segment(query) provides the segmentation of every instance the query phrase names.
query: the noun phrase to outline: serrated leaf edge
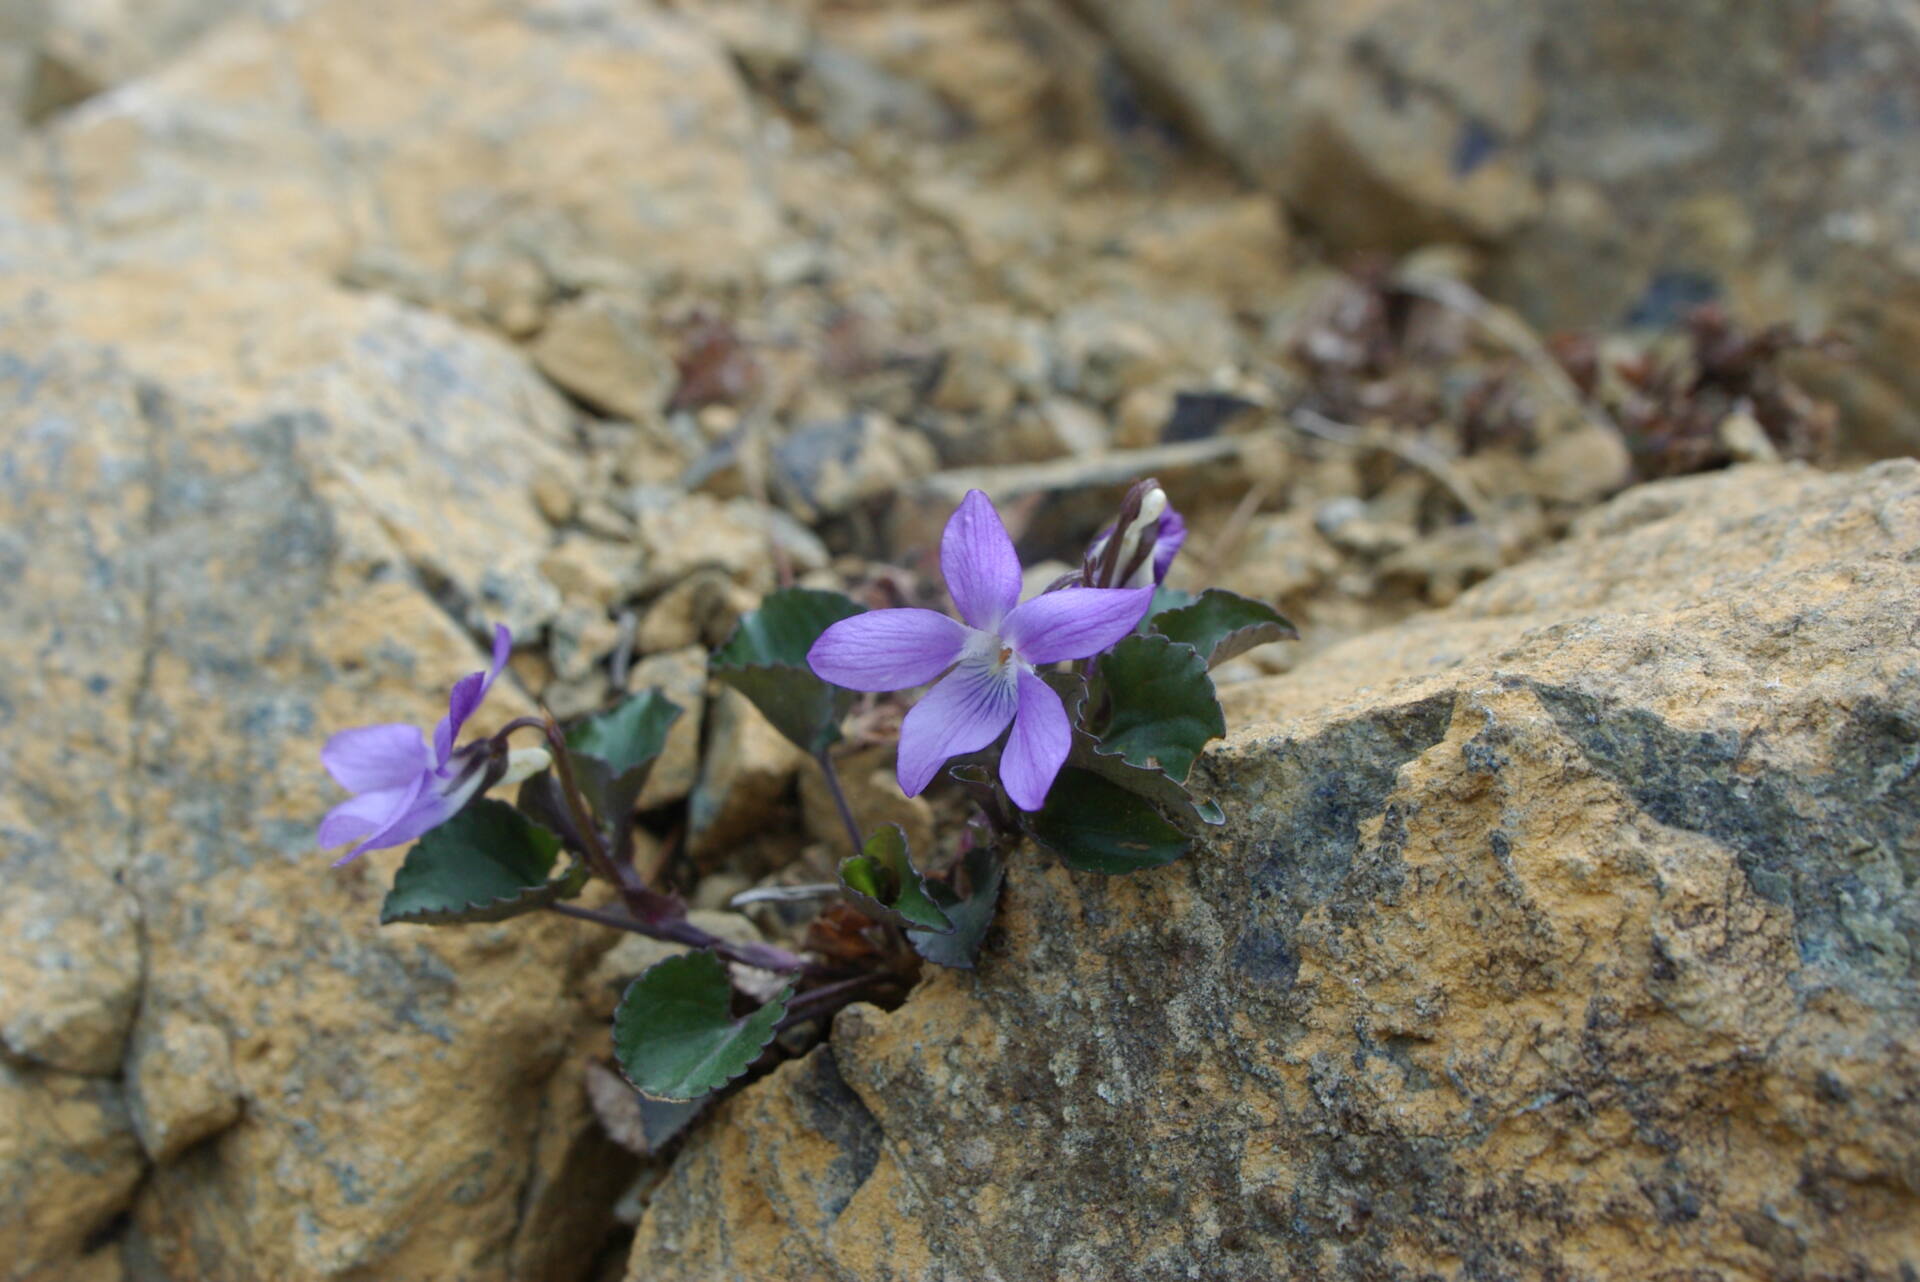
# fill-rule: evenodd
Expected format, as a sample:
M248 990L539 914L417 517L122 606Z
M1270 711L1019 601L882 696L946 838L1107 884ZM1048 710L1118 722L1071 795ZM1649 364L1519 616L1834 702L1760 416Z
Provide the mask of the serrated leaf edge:
M728 1075L700 1095L681 1097L654 1094L632 1081L618 1052L618 1029L621 1012L626 1004L627 995L649 975L666 966L687 961L696 955L718 956L705 949L696 949L662 959L640 973L628 986L616 1008L613 1023L615 1052L614 1061L622 1077L641 1095L650 1100L668 1103L688 1103L713 1095L751 1071L757 1056L738 1072ZM789 984L759 1008L764 1010L777 1004L779 1009L774 1022L775 1026L758 1050L762 1053L778 1034L778 1025L795 993L795 985Z
M1264 621L1232 630L1216 641L1209 654L1202 656L1209 670L1243 653L1257 645L1300 638L1298 627L1279 613L1277 608L1264 601L1218 588L1207 588L1187 604L1158 612L1147 619L1147 626L1154 629L1153 635L1166 636L1173 644L1186 645L1198 652L1191 642L1175 640L1155 626L1160 618L1200 607L1208 593L1218 593L1263 606L1278 616L1276 621ZM1284 628L1283 634L1265 640L1235 647L1232 643L1246 634L1270 627Z
M915 921L899 911L852 887L846 882L845 867L857 858L872 859L864 853L857 855L847 855L836 867L841 892L865 912L879 920L889 922L904 929L942 936L953 934L957 928L928 891L925 876L908 860L909 869L919 883L920 893L948 923L945 930L940 930Z
M569 866L562 874L508 896L482 901L469 901L457 910L424 910L390 917L383 905L379 921L381 925L408 924L436 925L459 924L493 924L486 918L467 919L466 914L520 906L536 908L547 904L577 897L590 879L586 865L568 851ZM405 867L404 863L396 872L396 881ZM393 894L394 888L389 887L388 898Z

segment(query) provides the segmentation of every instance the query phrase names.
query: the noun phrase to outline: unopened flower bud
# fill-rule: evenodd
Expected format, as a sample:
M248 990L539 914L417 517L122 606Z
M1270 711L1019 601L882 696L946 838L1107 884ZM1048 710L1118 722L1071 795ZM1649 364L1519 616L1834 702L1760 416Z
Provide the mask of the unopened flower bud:
M504 784L518 783L549 768L552 763L550 753L543 747L512 748L508 754L506 770L497 783Z
M1117 521L1094 540L1084 560L1080 578L1088 587L1133 588L1154 585L1164 578L1166 568L1184 535L1184 523L1170 506L1166 494L1155 479L1149 478L1137 483L1124 498Z

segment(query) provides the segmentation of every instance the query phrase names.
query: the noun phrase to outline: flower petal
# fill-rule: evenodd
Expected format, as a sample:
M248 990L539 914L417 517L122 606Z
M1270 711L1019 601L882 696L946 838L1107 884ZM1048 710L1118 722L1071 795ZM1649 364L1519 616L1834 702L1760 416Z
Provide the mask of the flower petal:
M390 723L346 729L331 736L321 750L321 763L340 785L357 794L401 787L429 768L427 750L419 728L408 724Z
M407 844L450 818L457 808L450 805L445 798L429 792L424 792L410 803L406 809L380 831L364 840L346 856L336 862L336 866L349 862L368 850L385 849Z
M409 837L392 838L389 834L406 823L426 792L427 781L432 777L430 772L418 775L407 786L357 798L356 803L378 794L382 799L380 810L386 811L379 823L346 855L335 861L335 868L348 863L367 851L397 845ZM335 808L323 822L320 835L325 846L326 839L347 830L350 823L356 824L373 817L374 807L368 804L364 809L348 810L350 802Z
M923 791L943 763L951 757L980 749L993 742L1013 718L1017 702L1013 666L971 660L957 667L908 712L902 723L897 760L897 775L901 788L910 798Z
M350 842L355 842L382 829L418 794L418 776L405 785L362 793L334 807L324 818L317 831L317 844L324 849L331 849Z
M435 760L438 765L445 766L452 752L454 743L465 721L480 707L506 662L511 650L511 634L505 626L496 623L491 666L485 673L473 673L457 682L450 693L448 716L440 721L436 727L434 737Z
M1038 676L1023 666L1018 670L1018 709L1000 765L1000 775L1009 799L1023 811L1040 810L1054 780L1069 754L1072 735L1068 716L1059 695Z
M980 491L971 489L950 518L942 535L941 564L946 586L964 621L975 628L993 632L1018 601L1021 587L1021 568L1012 542L990 500Z
M1156 584L1164 581L1171 564L1186 539L1187 529L1184 519L1170 505L1162 515L1153 557L1153 579Z
M1071 588L1038 596L1018 606L1005 620L1000 633L1023 660L1031 665L1087 657L1108 648L1135 630L1150 606L1154 590L1151 586L1133 589Z
M808 652L808 664L819 678L850 690L889 691L911 688L931 681L960 657L970 630L957 621L933 610L904 608L876 610L842 619L824 630Z

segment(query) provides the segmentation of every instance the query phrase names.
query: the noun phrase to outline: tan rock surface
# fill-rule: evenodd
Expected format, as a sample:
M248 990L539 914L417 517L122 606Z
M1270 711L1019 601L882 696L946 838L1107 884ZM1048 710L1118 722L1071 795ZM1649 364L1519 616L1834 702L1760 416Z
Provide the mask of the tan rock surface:
M144 1164L118 1088L108 1081L50 1070L22 1070L0 1060L0 1277L10 1282L64 1281L118 1276L112 1264L118 1252L93 1250L90 1239L126 1208L141 1177Z
M452 932L375 926L380 895L400 852L381 852L337 873L313 846L313 823L339 795L318 769L317 748L332 729L383 718L432 723L453 680L481 663L479 649L431 593L471 622L524 609L537 619L543 594L498 579L498 569L538 555L546 530L527 492L565 411L504 346L401 304L251 277L199 290L173 276L109 269L46 292L16 276L0 286L0 650L35 662L0 667L8 881L33 894L51 884L91 906L56 945L10 934L4 970L9 1051L112 1071L137 982L142 1021L201 1028L231 1048L233 1086L197 1096L174 1089L187 1060L130 1061L143 1132L158 1157L132 1209L139 1250L170 1278L320 1278L351 1270L411 1278L505 1278L516 1237L598 1239L611 1203L520 1202L528 1180L571 1150L568 1134L542 1140L543 1128L586 1124L537 1107L576 1030L569 976L599 945L590 929L555 919ZM37 1261L27 1276L55 1276L130 1198L143 1161L115 1084L68 1085L53 1074L20 1087L35 1118L37 1093L118 1120L32 1131L0 1170L45 1189L9 1206L9 1257ZM486 709L495 722L529 705L508 687Z
M1232 803L1226 828L1170 869L1110 880L1021 857L977 973L938 972L895 1013L855 1006L838 1019L833 1044L747 1090L690 1143L640 1229L630 1278L889 1278L1557 1276L1890 1277L1920 1255L1920 1191L1908 1138L1920 1124L1914 761L1920 731L1920 465L1903 461L1851 476L1756 468L1640 489L1590 516L1562 549L1471 590L1452 608L1338 647L1290 674L1236 689L1230 740L1205 760L1203 780Z

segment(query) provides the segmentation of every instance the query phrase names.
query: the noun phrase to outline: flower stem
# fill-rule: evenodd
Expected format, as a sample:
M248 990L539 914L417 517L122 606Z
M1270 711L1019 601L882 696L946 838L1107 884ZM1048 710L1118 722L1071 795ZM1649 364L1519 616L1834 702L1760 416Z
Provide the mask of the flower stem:
M863 853L864 841L858 825L852 813L841 782L828 749L822 748L814 756L821 768L828 789L833 799L851 843L853 853L857 855Z
M650 924L661 924L683 915L679 903L674 897L660 894L645 886L631 868L614 860L601 840L597 824L578 787L565 740L557 723L550 718L544 722L562 795L580 837L586 858L596 873L616 888L634 917Z
M670 942L710 949L722 957L761 969L790 974L806 973L814 969L803 957L772 945L734 942L708 932L683 918L658 921L649 921L560 902L547 905L555 913Z
M790 1001L786 1012L777 1027L783 1029L797 1023L818 1017L818 1012L812 1009L885 978L883 974L871 973L828 984L803 992Z

